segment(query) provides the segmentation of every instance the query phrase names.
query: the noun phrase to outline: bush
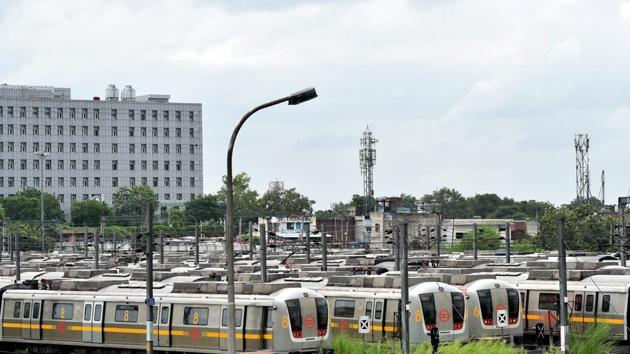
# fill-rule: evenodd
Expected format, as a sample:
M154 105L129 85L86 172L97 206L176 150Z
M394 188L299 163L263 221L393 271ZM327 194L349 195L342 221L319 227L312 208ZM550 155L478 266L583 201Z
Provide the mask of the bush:
M439 354L474 354L481 353L504 354L523 354L526 352L519 348L512 347L510 344L500 340L492 341L483 340L464 344L458 342L452 343L447 343L440 345ZM342 335L334 337L333 344L335 354L354 354L358 353L365 354L401 354L400 343L397 341L392 341L380 343L366 343L364 348L362 342ZM432 354L432 349L429 343L425 343L417 346L412 346L411 353L416 354Z
M609 334L609 327L605 325L597 325L590 328L582 334L571 334L569 338L569 347L571 354L589 354L593 353L604 354L614 353L615 341ZM560 348L555 348L547 353L560 354Z

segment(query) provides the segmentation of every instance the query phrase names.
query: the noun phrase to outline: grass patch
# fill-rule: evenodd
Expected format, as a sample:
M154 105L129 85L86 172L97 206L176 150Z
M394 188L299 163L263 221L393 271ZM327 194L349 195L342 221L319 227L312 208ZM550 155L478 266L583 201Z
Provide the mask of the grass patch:
M605 325L597 325L590 328L582 334L571 333L569 337L569 349L571 354L589 354L593 353L604 354L610 354L615 352L614 348L617 342L610 336L609 332L610 328ZM555 348L547 353L560 354L560 348Z
M499 340L495 341L486 341L482 340L464 344L458 342L452 343L447 343L440 345L439 350L440 354L522 354L526 353L522 349L513 347L509 344ZM365 343L365 348L360 340L350 339L345 336L336 336L333 341L333 346L336 354L401 354L400 341L390 341L379 343ZM431 354L432 350L429 343L424 343L423 345L411 346L411 353L416 354Z

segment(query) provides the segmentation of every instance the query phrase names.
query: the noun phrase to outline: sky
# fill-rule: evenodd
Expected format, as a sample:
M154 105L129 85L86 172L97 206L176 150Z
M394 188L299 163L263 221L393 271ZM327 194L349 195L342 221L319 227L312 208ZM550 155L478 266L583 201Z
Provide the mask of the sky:
M73 98L87 99L104 93L107 84L133 85L138 94L165 93L174 101L203 103L204 192L216 192L225 173L225 156L231 131L242 115L256 105L307 87L316 87L320 97L298 106L280 105L255 114L240 132L235 151L234 169L249 173L253 187L264 193L270 181L279 180L316 201L319 210L363 192L358 156L361 133L368 125L378 139L374 183L376 196L411 194L419 196L446 185L470 196L479 193L495 193L521 200L535 199L560 204L575 199L575 152L573 142L575 133L590 134L591 191L598 196L601 170L606 170L606 202L630 193L630 165L626 150L630 135L630 1L524 0L475 0L412 1L394 0L342 1L202 0L126 1L1 0L0 5L0 83L71 87Z

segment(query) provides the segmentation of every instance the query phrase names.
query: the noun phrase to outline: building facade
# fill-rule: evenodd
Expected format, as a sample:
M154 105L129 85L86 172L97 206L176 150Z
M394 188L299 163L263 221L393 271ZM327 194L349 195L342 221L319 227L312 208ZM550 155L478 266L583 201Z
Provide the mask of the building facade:
M155 191L162 211L170 207L182 205L202 192L202 105L197 103L171 103L169 95L149 95L136 97L133 88L126 86L119 99L117 90L112 84L107 88L105 99L80 100L72 99L70 88L0 85L0 196L10 196L27 187L39 188L44 183L44 191L56 195L67 215L74 200L99 199L111 204L113 195L120 187L147 185Z

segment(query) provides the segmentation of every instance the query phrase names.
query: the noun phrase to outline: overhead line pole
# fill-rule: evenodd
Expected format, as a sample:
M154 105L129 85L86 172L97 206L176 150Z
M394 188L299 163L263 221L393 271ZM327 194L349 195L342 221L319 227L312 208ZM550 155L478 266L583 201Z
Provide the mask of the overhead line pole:
M153 297L153 207L150 202L145 206L147 222L146 247L146 298L145 302L147 306L146 317L146 350L147 354L153 354L153 306L155 301Z
M567 305L568 301L567 294L566 256L566 251L564 239L565 227L565 220L563 216L560 216L558 223L558 253L560 277L560 282L559 286L560 290L560 338L561 354L569 354L568 343L569 328L568 317L568 310Z

